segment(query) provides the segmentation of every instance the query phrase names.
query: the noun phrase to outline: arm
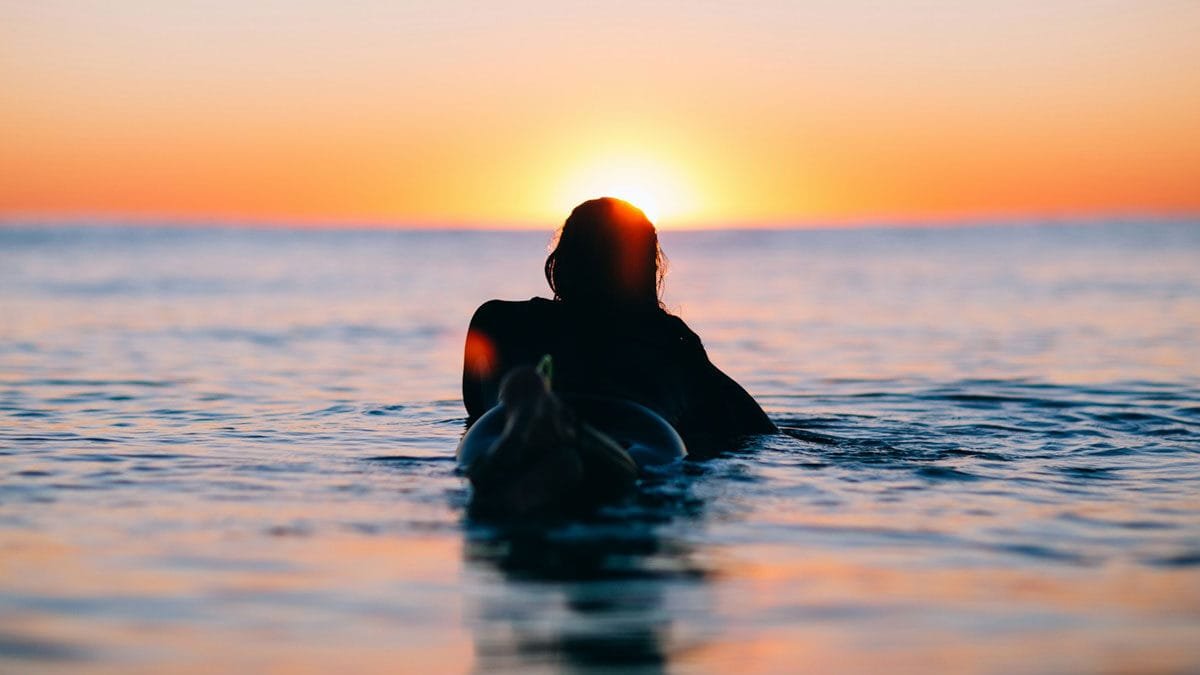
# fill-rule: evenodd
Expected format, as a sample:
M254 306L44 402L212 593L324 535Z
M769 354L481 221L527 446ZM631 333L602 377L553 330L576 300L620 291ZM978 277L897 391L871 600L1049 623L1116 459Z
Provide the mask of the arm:
M725 449L731 440L744 435L777 433L778 429L750 394L735 381L711 362L698 336L680 321L688 364L684 369L688 374L688 402L679 426L689 432L684 436L691 453L694 449L698 454Z
M739 438L750 435L778 433L778 429L758 404L741 386L711 363L706 363L693 388L691 402L686 415L680 426L690 456L701 458L713 456L737 446Z
M708 362L709 371L705 378L709 382L702 386L703 393L699 407L708 419L717 421L717 426L724 427L729 435L764 434L777 433L778 429L755 400L744 388L714 365Z
M499 323L496 316L499 305L496 301L489 301L477 309L470 322L465 342L462 384L463 399L468 415L469 425L498 402L498 380L501 373Z

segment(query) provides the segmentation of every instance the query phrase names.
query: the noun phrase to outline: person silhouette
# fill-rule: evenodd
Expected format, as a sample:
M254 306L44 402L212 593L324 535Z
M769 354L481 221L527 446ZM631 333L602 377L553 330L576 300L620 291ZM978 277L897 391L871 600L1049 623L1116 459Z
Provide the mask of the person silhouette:
M691 457L709 456L727 448L745 435L777 433L777 428L750 394L710 361L699 337L678 317L668 312L660 299L666 265L655 228L642 211L624 200L605 197L586 201L575 208L562 226L543 269L554 299L536 297L526 301L489 300L479 307L470 321L464 353L463 396L470 426L501 401L505 377L515 370L528 370L549 354L553 363L553 390L568 400L573 396L632 401L659 416L679 434ZM603 432L605 424L587 420Z
M554 299L534 298L527 301L488 300L476 310L470 322L464 351L463 394L469 425L457 448L458 465L474 486L471 507L476 514L515 516L558 514L603 503L627 492L645 471L668 464L685 455L700 459L730 448L741 437L779 431L757 403L742 387L711 363L699 337L678 317L666 311L661 299L665 262L654 226L641 210L622 200L604 197L577 205L565 222L543 268Z

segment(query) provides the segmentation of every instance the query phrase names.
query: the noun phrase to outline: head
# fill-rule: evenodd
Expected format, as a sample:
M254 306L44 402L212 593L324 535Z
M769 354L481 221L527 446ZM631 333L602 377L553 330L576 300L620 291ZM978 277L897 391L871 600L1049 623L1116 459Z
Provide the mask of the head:
M585 201L574 209L559 232L555 246L545 262L545 275L556 299L567 302L609 306L627 309L661 309L661 289L666 263L659 245L655 228L642 211L625 201L609 197Z

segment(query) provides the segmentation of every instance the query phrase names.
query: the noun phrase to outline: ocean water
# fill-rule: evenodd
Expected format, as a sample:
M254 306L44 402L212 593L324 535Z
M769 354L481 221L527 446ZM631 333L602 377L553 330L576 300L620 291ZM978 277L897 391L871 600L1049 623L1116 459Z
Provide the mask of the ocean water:
M475 306L489 297L521 299L545 293L540 271L549 233L0 227L0 672L593 672L795 672L1164 673L1200 671L1200 223L1129 223L759 232L665 232L667 303L701 335L713 360L750 390L785 431L704 462L686 462L591 519L525 531L504 530L467 519L468 489L451 459L465 419L458 388L465 326Z

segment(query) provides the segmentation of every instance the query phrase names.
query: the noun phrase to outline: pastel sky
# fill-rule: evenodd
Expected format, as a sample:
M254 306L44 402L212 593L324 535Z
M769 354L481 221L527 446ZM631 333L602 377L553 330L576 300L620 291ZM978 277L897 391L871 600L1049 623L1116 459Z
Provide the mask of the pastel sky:
M768 2L440 2L176 0L0 0L0 218L101 218L546 226L561 221L573 203L604 193L630 198L666 226L817 223L888 220L1200 213L1200 3L1195 0L820 1Z

